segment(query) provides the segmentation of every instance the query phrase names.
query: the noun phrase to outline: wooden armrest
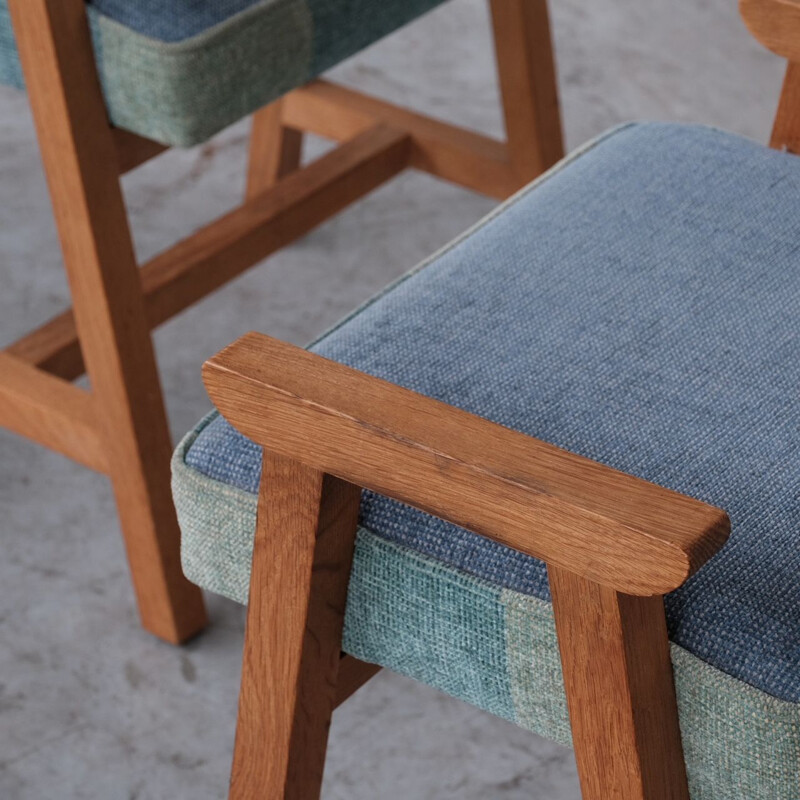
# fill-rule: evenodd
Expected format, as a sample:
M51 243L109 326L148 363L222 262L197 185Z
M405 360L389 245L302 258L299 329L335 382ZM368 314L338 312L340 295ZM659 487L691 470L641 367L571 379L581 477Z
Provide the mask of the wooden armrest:
M249 333L205 363L203 373L209 395L225 418L246 436L271 451L421 509L522 552L628 594L657 596L677 588L724 544L729 531L729 520L723 511L581 457L466 412L263 335Z
M768 49L792 61L800 61L800 3L796 0L740 0L739 5L741 15L751 33Z

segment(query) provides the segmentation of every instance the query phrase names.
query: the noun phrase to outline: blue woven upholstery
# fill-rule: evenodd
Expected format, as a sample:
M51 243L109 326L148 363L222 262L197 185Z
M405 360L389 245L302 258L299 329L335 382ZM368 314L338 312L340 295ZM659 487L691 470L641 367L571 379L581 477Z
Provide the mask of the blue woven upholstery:
M444 1L440 0L165 0L90 0L88 10L98 69L111 120L119 126L170 145L188 146L203 141L225 126L311 79ZM22 88L23 82L6 0L0 0L0 82Z
M733 534L725 550L669 601L671 637L723 670L781 698L800 701L800 220L800 160L720 132L663 124L624 129L525 196L426 268L387 293L313 347L316 352L725 509L732 516ZM361 518L366 528L501 585L544 598L549 596L543 564L393 501L367 494ZM187 462L203 473L255 493L260 469L260 451L219 418L189 452Z
M246 9L260 2L260 0L168 0L101 0L87 0L87 3L105 16L143 35L166 42L176 42L195 36Z
M418 270L378 297L311 346L318 353L727 510L733 523L727 547L666 602L670 636L675 645L726 680L726 698L758 689L766 704L782 701L788 728L800 732L800 692L800 237L800 159L722 132L699 127L647 123L618 129L550 173ZM360 525L374 536L473 580L482 593L492 585L507 594L505 647L527 627L509 609L550 600L544 564L391 500L365 492ZM210 486L232 487L249 497L257 490L261 451L216 416L188 440L182 462ZM718 760L734 745L718 736L722 718L747 737L750 720L766 721L772 712L730 711L737 705L704 701L681 717L685 743L715 746ZM774 748L764 746L725 770L733 786L745 786L734 770L778 770ZM679 704L690 703L709 687L680 684ZM690 767L696 786L713 786L720 776L702 783L702 753ZM794 776L784 789L758 797L799 797ZM391 642L384 641L370 656L392 664ZM187 502L179 504L185 536L192 536ZM249 572L246 556L225 568ZM538 623L523 653L544 635ZM354 578L353 603L359 602L363 580ZM729 797L722 788L697 797ZM517 698L520 679L512 676L511 695ZM407 631L406 652L417 641ZM227 525L218 521L222 541Z

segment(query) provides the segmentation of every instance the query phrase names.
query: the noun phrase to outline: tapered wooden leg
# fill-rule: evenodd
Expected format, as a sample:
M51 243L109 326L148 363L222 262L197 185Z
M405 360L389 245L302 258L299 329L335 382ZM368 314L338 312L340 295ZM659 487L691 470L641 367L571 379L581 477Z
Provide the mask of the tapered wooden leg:
M563 157L564 149L555 64L549 18L547 0L491 0L496 56L511 162L522 184L532 180Z
M231 800L314 800L319 797L331 714L336 700L343 620L361 493L360 488L283 457L264 453L249 599L237 730L230 793Z
M634 597L616 592L551 565L548 569L574 745L584 800L689 800L683 756L662 597Z
M777 113L775 119L770 142L770 146L776 149L785 150L794 153L800 153L800 63L788 62Z
M278 100L253 113L246 192L246 198L249 199L271 187L283 177L299 168L302 149L302 131L284 126L282 120L282 100Z
M204 627L206 619L200 591L183 577L179 557L180 536L170 492L169 471L171 444L128 224L118 176L119 164L95 69L83 0L11 0L10 7L74 303L76 326L101 422L109 473L113 483L143 627L170 642L181 642Z

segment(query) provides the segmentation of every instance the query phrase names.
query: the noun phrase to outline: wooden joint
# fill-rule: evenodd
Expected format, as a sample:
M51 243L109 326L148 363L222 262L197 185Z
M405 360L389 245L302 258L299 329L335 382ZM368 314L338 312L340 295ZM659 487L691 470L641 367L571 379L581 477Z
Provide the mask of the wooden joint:
M283 101L283 118L286 125L337 141L345 140L377 124L383 124L407 132L411 142L410 166L462 186L503 200L522 186L523 180L512 170L506 145L498 140L443 122L325 80L318 79L286 95Z
M249 152L247 182L245 196L249 200L273 186L300 167L302 152L302 133L283 124L282 100L276 100L253 114Z
M431 399L260 334L248 334L204 364L204 379L209 395L222 414L246 436L282 455L296 458L306 465L409 504L551 564L568 569L605 586L634 595L661 595L678 587L725 542L730 528L725 512Z
M352 561L361 491L358 487L287 458L264 451L246 629L238 719L230 795L235 800L261 797L308 800L319 796L331 715L336 703L347 587Z
M365 131L306 167L290 174L274 186L249 198L242 206L216 220L154 258L142 267L140 273L148 323L154 328L278 250L299 238L405 169L410 158L408 134L379 124ZM74 379L83 373L84 367L72 310L65 312L8 347L8 354L67 379Z
M97 471L106 472L108 467L103 437L100 432L94 398L87 392L61 379L48 374L5 353L0 353L0 425L61 453Z
M584 800L688 800L689 796L682 748L663 602L662 597L634 597L620 593L550 564L548 570L574 747Z

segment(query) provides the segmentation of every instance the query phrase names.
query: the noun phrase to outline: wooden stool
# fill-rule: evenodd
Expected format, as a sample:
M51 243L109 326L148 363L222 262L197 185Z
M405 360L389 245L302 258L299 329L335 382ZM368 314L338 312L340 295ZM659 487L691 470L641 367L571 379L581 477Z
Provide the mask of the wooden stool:
M306 63L294 66L294 39L287 44L271 84L252 88L246 81L262 80L266 68L252 71L238 61L224 98L246 98L217 118L216 76L179 94L176 83L190 80L205 49L252 43L252 32L272 24L250 0L243 0L241 14L194 38L190 46L155 43L91 8L91 33L83 0L8 0L58 227L74 307L8 347L0 355L0 424L110 476L113 484L143 627L169 642L183 642L207 624L200 591L182 577L179 562L179 533L169 492L170 438L149 331L409 167L502 199L557 161L562 156L562 140L546 0L494 0L491 4L509 142L502 142L416 114L320 79L288 92L330 62L371 41L369 34L347 33L354 45L326 56L303 48L313 48L305 2L271 4L264 13L280 13L285 37L296 36ZM249 111L255 111L246 197L241 206L139 267L135 259L119 177L175 144L192 144ZM335 150L306 167L299 168L302 131L309 131L342 143ZM374 35L382 35L440 0L431 0L397 19L386 20ZM131 52L144 53L129 77L123 61ZM70 384L87 371L91 392ZM272 57L264 45L253 56ZM7 9L0 1L0 26Z

